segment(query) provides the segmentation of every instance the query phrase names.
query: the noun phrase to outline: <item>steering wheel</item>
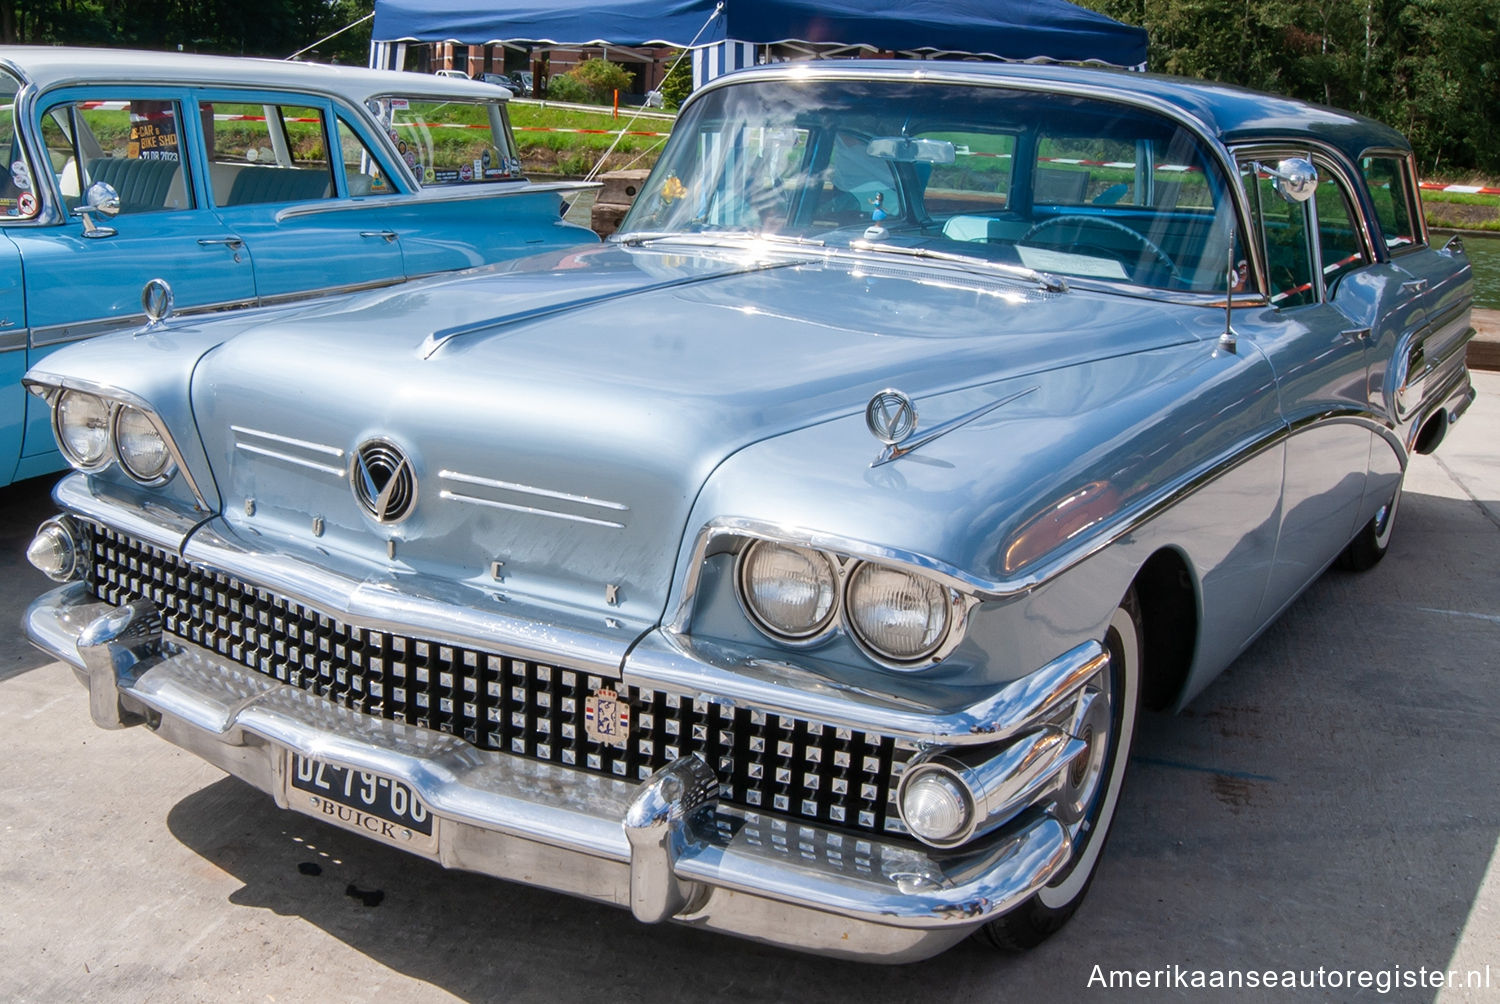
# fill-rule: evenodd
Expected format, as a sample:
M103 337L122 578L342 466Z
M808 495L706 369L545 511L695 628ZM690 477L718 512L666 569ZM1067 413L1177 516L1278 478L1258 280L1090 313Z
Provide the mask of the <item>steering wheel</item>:
M1085 227L1089 226L1117 231L1126 235L1146 250L1166 269L1173 279L1178 280L1182 278L1171 258L1157 245L1147 237L1130 227L1109 218L1070 214L1066 214L1047 219L1033 226L1021 236L1020 241L1027 241L1035 235L1051 227L1071 224L1076 226Z

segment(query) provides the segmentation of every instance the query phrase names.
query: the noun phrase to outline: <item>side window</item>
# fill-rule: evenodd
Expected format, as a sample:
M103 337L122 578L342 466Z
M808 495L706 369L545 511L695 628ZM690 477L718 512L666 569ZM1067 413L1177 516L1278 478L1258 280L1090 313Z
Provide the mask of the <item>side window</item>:
M1135 167L1136 151L1132 143L1112 138L1064 136L1042 133L1037 145L1037 159L1033 169L1033 204L1078 206L1087 204L1130 205L1138 204Z
M1356 222L1355 210L1346 190L1330 172L1320 171L1322 179L1315 193L1322 270L1326 287L1331 290L1343 274L1366 263L1366 259Z
M1273 304L1280 307L1291 307L1314 302L1317 298L1316 276L1313 270L1309 226L1309 211L1313 201L1298 203L1285 201L1275 190L1270 176L1250 163L1241 165L1241 177L1265 256L1270 287L1267 291Z
M125 214L193 208L192 188L185 174L186 157L180 106L174 100L110 99L106 100L82 100L51 106L42 115L42 139L68 209L75 206L93 183L104 182L113 187L119 197L120 213Z
M393 190L379 161L343 118L339 116L337 120L337 130L349 195L354 197L376 194L387 194Z
M19 81L8 73L0 70L0 147L6 151L7 172L0 175L0 219L9 218L30 219L39 211L38 194L41 189L35 183L34 168L17 133L14 116L15 101L20 85Z
M1004 133L942 132L921 137L953 143L954 159L951 164L930 164L931 174L924 191L924 207L930 215L949 216L962 214L987 215L1002 213L1010 203L1016 142L1013 135Z
M1395 253L1419 245L1422 241L1412 186L1409 182L1405 159L1394 156L1363 158L1360 166L1370 192L1378 224L1388 248Z
M202 102L200 108L209 150L209 185L215 205L225 207L264 203L285 203L329 198L335 195L321 110L291 105L217 102Z

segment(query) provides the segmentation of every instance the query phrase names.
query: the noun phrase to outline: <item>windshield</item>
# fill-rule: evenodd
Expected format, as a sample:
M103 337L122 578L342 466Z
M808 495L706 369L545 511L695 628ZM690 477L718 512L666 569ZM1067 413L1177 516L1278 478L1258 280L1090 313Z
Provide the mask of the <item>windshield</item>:
M708 92L687 110L646 186L622 225L621 234L748 234L841 243L858 240L989 260L1067 276L1096 278L1169 289L1223 292L1233 207L1222 173L1196 137L1167 118L1119 104L1064 95L934 82L868 81L752 81Z
M502 101L443 100L412 96L389 96L370 100L370 108L387 131L395 147L422 187L427 187L524 180Z

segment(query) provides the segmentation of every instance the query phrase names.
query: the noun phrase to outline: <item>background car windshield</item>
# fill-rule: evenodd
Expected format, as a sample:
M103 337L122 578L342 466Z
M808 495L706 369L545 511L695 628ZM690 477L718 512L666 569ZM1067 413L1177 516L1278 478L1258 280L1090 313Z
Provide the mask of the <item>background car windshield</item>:
M391 96L369 101L372 112L387 130L404 161L423 187L517 180L524 178L501 102L438 100L406 96Z
M1017 264L1062 274L1182 290L1223 291L1234 212L1223 174L1196 137L1167 118L1125 105L1058 94L1036 94L1001 88L910 82L814 81L784 86L729 86L707 93L687 110L670 144L621 231L684 233L739 231L841 241L860 238L874 224L884 229L881 239Z

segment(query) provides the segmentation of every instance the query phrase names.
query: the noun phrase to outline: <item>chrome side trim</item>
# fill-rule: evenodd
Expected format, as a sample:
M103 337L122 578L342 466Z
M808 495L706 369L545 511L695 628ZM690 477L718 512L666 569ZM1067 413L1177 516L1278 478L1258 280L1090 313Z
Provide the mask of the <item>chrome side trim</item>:
M0 353L4 353L27 350L29 343L29 329L22 329L14 331L10 331L0 335Z
M275 220L278 224L292 218L377 209L394 206L410 206L414 201L433 202L461 202L488 201L530 194L557 192L563 193L602 188L602 183L570 182L534 182L520 180L505 182L489 182L464 188L422 189L415 193L396 193L378 196L360 196L341 199L331 199L316 203L291 206L277 212Z
M149 321L144 313L131 313L93 320L37 327L31 329L30 345L37 348L81 341L107 334L121 332L139 333L148 326ZM247 298L178 309L171 315L175 319L260 306L264 302L256 298Z
M613 529L624 529L624 523L509 503L468 495L443 488L439 493L440 499L468 504L592 525Z
M442 469L437 476L441 479L472 485L499 489L624 512L629 511L629 507L621 503L558 491L460 473Z
M343 295L387 287L404 283L408 277L403 274L387 278L286 293L260 297L258 302L261 307L284 305L329 296Z
M271 446L244 441L245 437L271 444L294 448L340 460L345 456L345 450L335 447L231 424L230 428L235 438L234 445L236 449L331 475L341 479L348 473L346 466L336 467Z

